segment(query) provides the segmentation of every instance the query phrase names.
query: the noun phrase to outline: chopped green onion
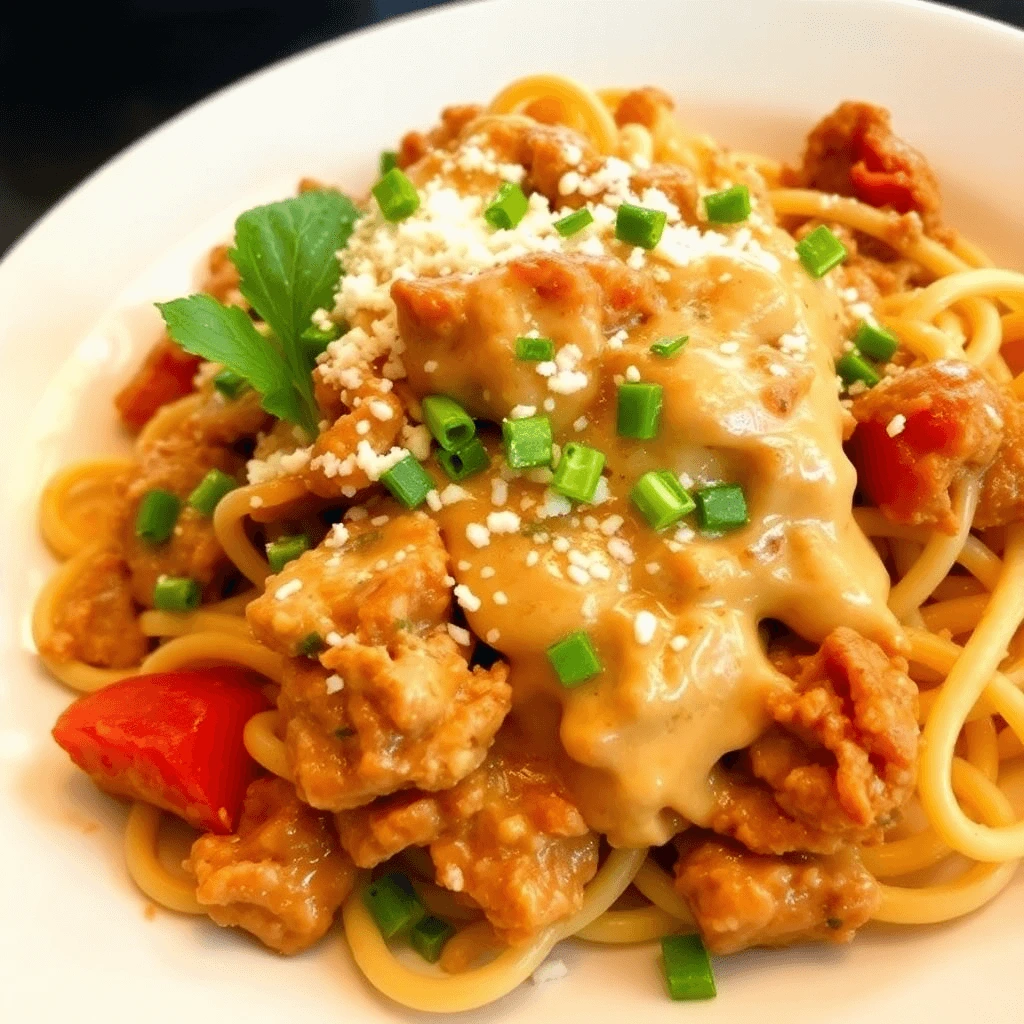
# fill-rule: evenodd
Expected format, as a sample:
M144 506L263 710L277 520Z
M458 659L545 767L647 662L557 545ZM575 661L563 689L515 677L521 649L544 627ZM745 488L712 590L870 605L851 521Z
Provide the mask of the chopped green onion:
M363 891L363 900L384 938L390 939L411 929L425 915L425 910L408 878L398 871L379 878L369 884Z
M866 356L880 362L889 362L899 347L899 341L893 334L881 326L862 321L854 335L853 342L857 349Z
M397 500L408 509L416 508L423 503L428 493L434 489L434 481L411 453L380 476L380 480Z
M553 667L563 687L570 688L577 686L599 674L604 668L587 633L579 630L556 642L547 649L547 656Z
M326 330L313 326L306 328L300 335L300 341L304 350L311 360L315 360L317 356L324 352L329 344L340 336L341 331L339 325L333 323L330 329Z
M183 612L192 610L199 606L201 599L201 587L196 580L186 577L179 577L161 576L155 584L153 594L153 604L157 610L173 612Z
M516 337L516 358L521 361L540 362L554 360L554 343L550 338L529 337Z
M189 496L188 503L202 515L208 517L212 516L218 503L225 495L238 486L234 478L216 468L210 470Z
M617 403L617 431L619 436L637 439L653 439L658 433L663 400L663 387L657 384L638 382L627 382L619 385Z
M379 159L379 175L382 177L397 166L398 154L396 151L386 151L381 152Z
M313 632L308 634L300 640L296 646L296 655L310 658L314 658L321 652L326 649L327 645L323 637L319 633Z
M663 358L668 358L674 355L683 348L689 339L689 335L681 335L671 338L664 338L654 343L650 346L650 350L653 354Z
M447 922L435 916L431 915L420 920L412 929L409 937L411 946L427 961L435 964L439 959L445 945L455 933L455 928Z
M824 225L820 225L802 239L795 247L802 265L813 278L820 278L845 260L848 254L844 244Z
M398 222L408 217L419 208L420 198L416 189L412 182L398 167L394 167L381 177L371 190L385 219L392 222Z
M437 458L448 477L454 481L462 481L489 467L490 460L486 450L479 437L474 437L469 443L452 452L441 448L437 452Z
M666 936L661 939L664 970L669 994L673 1000L709 999L716 996L716 987L708 954L700 937L695 934Z
M505 457L508 466L515 469L549 466L552 456L552 433L549 419L545 416L535 416L515 420L503 419L502 428Z
M636 482L630 492L630 498L644 516L651 527L657 531L662 531L695 509L695 502L691 496L682 486L674 474L667 470L648 471Z
M707 532L721 533L736 529L746 525L749 521L749 514L743 489L740 484L716 484L697 490L694 494L697 512L697 520L701 529Z
M520 186L510 182L506 182L501 185L492 201L486 208L484 212L484 217L488 224L496 230L508 230L517 226L526 214L528 207L528 201Z
M446 451L454 451L466 445L476 434L476 426L473 420L458 403L446 396L437 394L424 397L421 404L425 423L433 436Z
M266 545L266 551L271 570L275 574L281 572L285 565L291 561L296 559L309 548L309 538L304 534L282 536L277 540Z
M605 461L605 454L597 449L573 442L568 442L563 450L551 483L552 489L565 496L579 502L590 502L595 495Z
M239 374L232 370L225 368L217 373L213 378L213 387L227 399L232 400L236 399L249 388L248 382Z
M594 217L590 210L586 208L581 208L554 222L554 227L562 237L569 237L577 233L593 223Z
M667 219L666 212L646 208L622 202L618 209L616 217L615 234L617 239L628 244L652 250L660 241Z
M856 351L848 351L836 363L836 371L848 387L859 380L869 388L878 384L881 378L873 365Z
M704 196L705 211L709 222L730 224L744 221L750 216L751 210L750 192L747 185L737 185L728 189Z
M175 494L162 489L154 489L145 493L140 502L135 520L135 535L153 546L167 541L172 534L181 508L181 501Z

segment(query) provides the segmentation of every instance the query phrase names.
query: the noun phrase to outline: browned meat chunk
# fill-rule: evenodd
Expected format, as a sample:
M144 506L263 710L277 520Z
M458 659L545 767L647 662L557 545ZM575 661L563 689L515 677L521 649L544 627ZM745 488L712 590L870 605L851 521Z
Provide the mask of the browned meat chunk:
M768 693L768 711L779 725L750 746L749 757L753 774L769 784L779 806L796 820L826 832L841 833L885 825L911 794L915 782L918 736L917 689L906 673L906 661L888 656L877 644L842 626L827 636L817 654L805 661L792 689L782 689Z
M844 844L880 841L883 829L912 793L915 778L918 736L916 688L906 674L906 663L843 626L828 636L815 656L788 658L777 667L794 675L794 686L771 691L766 698L768 712L777 723L749 747L733 770L721 773L717 781L718 807L707 824L714 831L739 841L748 849L761 854L787 854L792 852L835 853Z
M765 785L750 780L748 766L721 776L716 787L717 803L716 810L707 824L716 833L736 839L748 849L762 854L784 854L793 852L834 853L843 845L844 839L841 835L828 833L805 823L797 821L783 812Z
M511 942L522 941L540 929L575 912L582 905L583 888L596 872L598 844L549 762L525 752L521 743L503 737L482 767L452 789L435 795L403 794L379 800L370 806L338 815L338 825L342 843L360 866L370 867L411 845L429 845L439 883L454 891L466 893L480 905L499 934Z
M468 667L466 651L453 641L443 626L423 636L401 631L386 645L368 646L353 643L327 649L320 657L327 669L298 667L285 681L278 702L286 724L286 746L300 796L313 806L336 811L357 807L381 795L414 786L431 791L451 787L479 766L510 707L511 691L506 681L507 667L500 662L489 669Z
M514 404L541 406L549 394L547 380L536 372L536 365L514 360L515 338L534 329L547 338L571 338L576 351L566 368L587 374L603 344L605 335L645 320L661 307L662 302L649 278L610 258L545 254L529 256L472 277L462 276L396 282L391 289L406 350L404 359L412 388L419 393L428 393L444 380L445 391L476 415L500 419ZM560 400L557 415L569 425L594 398L597 374L591 375L590 385ZM423 367L436 364L430 374Z
M148 641L139 628L131 592L129 571L122 558L112 549L101 549L90 557L54 609L53 630L41 653L58 661L78 660L97 667L124 668L138 665L148 651Z
M337 418L331 426L321 432L314 443L309 466L302 474L307 487L314 493L323 497L352 497L372 482L360 464L360 450L379 455L387 453L396 443L406 420L402 405L391 389L390 382L374 379L366 382L345 402L350 408Z
M961 473L985 471L995 457L1003 435L999 393L979 371L965 361L941 360L908 370L855 398L852 412L858 423L850 443L851 456L857 468L860 485L885 515L894 521L934 527L952 533L957 528L948 488Z
M617 124L621 126L631 123L638 123L652 131L664 115L672 112L675 103L668 94L655 87L648 86L630 91L620 100L614 115Z
M189 494L210 470L216 468L231 474L237 471L240 460L226 448L202 442L184 433L176 433L158 440L144 449L138 473L128 487L122 538L125 558L131 571L133 596L140 604L151 606L154 586L160 575L185 576L195 579L204 586L213 583L228 567L229 563L214 533L212 519L201 515L185 503ZM182 499L183 505L172 536L164 543L153 545L135 536L135 523L139 504L146 493L157 488L170 491Z
M271 418L261 407L259 394L252 390L246 391L236 399L226 400L207 383L202 390L204 400L182 426L182 433L205 445L231 445L243 439L253 437L270 424Z
M461 134L466 126L481 115L483 108L475 104L449 106L442 111L440 123L427 133L416 131L407 133L401 141L398 156L399 167L405 168L418 161L433 149L448 148Z
M883 108L850 100L824 118L810 133L798 178L801 184L828 192L854 196L873 207L889 207L903 213L914 211L920 214L929 230L941 224L941 199L937 179L923 156L892 132L890 113Z
M1018 522L1024 519L1024 404L1007 390L1002 393L998 409L1004 425L1003 439L995 458L985 477L974 521L976 527L982 529Z
M336 530L319 546L291 562L268 582L265 593L247 606L247 620L258 640L285 654L294 654L297 644L311 633L353 635L362 643L375 644L390 642L399 630L423 632L446 620L450 611L451 593L446 575L448 556L435 522L422 512L406 513L390 502L375 509L386 521L382 523L378 517L348 523L339 545ZM284 586L287 594L280 600L276 594Z
M352 889L356 872L350 858L340 850L330 817L315 812L298 800L291 785L282 779L260 779L249 785L237 833L225 836L206 833L194 842L186 867L197 877L196 897L218 925L243 927L279 953L292 954L305 950L323 936L332 923L335 912Z
M676 864L676 888L691 908L705 944L713 954L727 954L753 946L777 946L804 941L847 942L874 913L880 901L876 880L863 868L854 849L848 847L830 856L793 854L782 857L752 854L733 842L686 834L679 840L680 856Z

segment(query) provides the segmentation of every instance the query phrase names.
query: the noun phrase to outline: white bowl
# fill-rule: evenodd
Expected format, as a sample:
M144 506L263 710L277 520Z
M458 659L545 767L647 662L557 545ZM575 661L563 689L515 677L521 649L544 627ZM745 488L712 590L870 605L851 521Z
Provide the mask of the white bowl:
M34 530L38 491L49 472L72 459L122 446L108 399L159 327L150 301L183 293L207 247L227 234L234 215L256 202L289 194L300 174L335 180L359 192L368 184L378 155L409 128L429 125L445 103L489 99L508 79L539 70L560 70L594 84L658 84L676 95L684 120L738 146L794 157L809 126L844 97L866 98L891 107L898 130L928 154L945 187L950 220L1011 265L1021 265L1024 210L1019 191L1024 155L1024 34L943 8L908 0L494 0L411 17L315 49L220 93L131 147L69 196L22 240L0 267L0 436L7 438L0 492L0 1019L12 1022L287 1022L420 1019L378 997L356 974L339 933L298 959L279 959L238 933L165 912L148 921L144 900L127 879L120 850L124 808L96 793L49 738L49 729L70 695L39 671L27 625L32 601L53 566ZM1017 885L981 912L950 925L917 929L868 928L849 949L813 947L748 953L717 962L719 997L706 1005L675 1006L663 993L655 948L609 949L567 943L557 954L571 967L567 978L538 988L528 984L492 1008L463 1017L475 1021L585 1020L597 1024L623 1019L784 1022L1019 1020L1020 963L1024 962L1023 894Z

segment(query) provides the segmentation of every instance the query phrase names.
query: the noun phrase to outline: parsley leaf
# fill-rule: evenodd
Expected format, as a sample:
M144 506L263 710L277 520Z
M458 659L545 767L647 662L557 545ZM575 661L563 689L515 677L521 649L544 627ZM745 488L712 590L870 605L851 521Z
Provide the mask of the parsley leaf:
M226 366L246 379L263 397L262 405L271 414L296 423L306 423L306 411L293 385L287 364L277 347L258 332L246 312L238 307L222 305L208 294L197 295L156 304L164 319L170 336L186 351Z
M335 254L345 245L360 213L348 198L335 190L310 190L296 197L246 211L235 223L235 246L228 255L240 273L240 290L273 333L272 337L261 336L243 310L224 306L205 294L158 305L172 338L186 351L223 364L241 375L263 396L263 407L274 415L301 425L314 435L319 414L314 400L311 375L315 360L310 348L300 340L316 309L329 306L342 270Z
M310 375L313 364L307 348L300 343L300 334L309 326L313 311L330 305L341 271L335 253L344 246L360 213L348 198L335 190L310 190L294 198L256 208L240 215L235 224L235 246L228 254L241 276L240 291L279 339L295 385L304 401L314 408Z

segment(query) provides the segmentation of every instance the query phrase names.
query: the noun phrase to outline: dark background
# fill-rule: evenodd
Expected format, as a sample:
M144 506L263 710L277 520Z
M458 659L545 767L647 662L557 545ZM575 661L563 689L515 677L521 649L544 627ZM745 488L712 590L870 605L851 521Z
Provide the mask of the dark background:
M0 254L70 188L120 149L196 100L254 70L308 46L401 13L433 6L445 0L122 0L118 2L77 4L70 15L58 5L31 0L9 5L0 22ZM1024 27L1024 0L940 0Z

